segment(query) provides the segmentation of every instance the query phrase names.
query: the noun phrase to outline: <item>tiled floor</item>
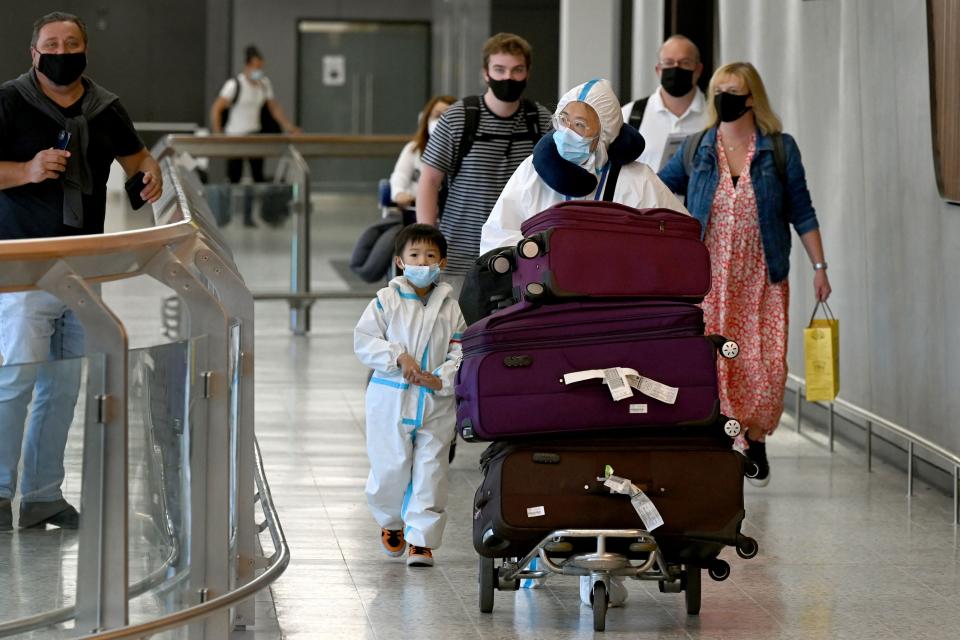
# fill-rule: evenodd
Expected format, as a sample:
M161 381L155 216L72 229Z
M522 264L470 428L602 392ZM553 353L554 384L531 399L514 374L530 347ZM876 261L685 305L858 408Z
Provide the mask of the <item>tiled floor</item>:
M292 553L290 568L271 589L275 608L265 594L258 600L258 628L236 636L257 639L396 638L558 639L594 637L590 610L579 603L576 578L552 576L544 589L497 593L493 614L480 614L477 605L477 559L471 545L471 500L480 479L477 462L483 446L461 443L451 473L450 520L433 569L410 569L380 551L377 527L367 510L362 492L368 466L364 448L363 396L366 372L353 356L351 332L365 301L321 301L313 307L313 329L308 337L291 336L283 303L258 302L256 333L256 385L257 429L269 480ZM873 474L865 471L861 452L840 448L832 456L820 443L796 434L788 420L769 443L774 478L767 489L748 488L744 531L760 542L760 555L746 562L729 549L722 555L734 567L729 580L719 584L704 578L702 614L691 618L684 613L682 594L659 594L655 583L628 582L630 597L625 607L608 612L607 638L693 638L716 639L823 638L870 639L960 637L960 547L948 497L919 483L912 501L905 499L903 474L875 462ZM376 219L372 198L324 198L317 198L313 269L314 288L347 288L331 261L344 261L359 230ZM288 270L288 230L248 230L234 224L225 230L251 288L283 288ZM150 345L160 327L153 314L157 292L128 288L117 295L144 296L143 304L123 305L131 310L135 341Z

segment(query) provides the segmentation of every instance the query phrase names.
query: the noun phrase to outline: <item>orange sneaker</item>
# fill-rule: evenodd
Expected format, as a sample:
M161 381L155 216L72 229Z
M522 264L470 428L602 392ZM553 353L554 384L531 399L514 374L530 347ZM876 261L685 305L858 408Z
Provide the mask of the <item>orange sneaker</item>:
M426 547L420 547L410 544L407 560L407 565L417 567L429 567L434 566L434 561L431 549Z
M402 530L390 530L385 528L381 530L381 542L387 555L391 557L398 557L402 556L405 550L406 546Z

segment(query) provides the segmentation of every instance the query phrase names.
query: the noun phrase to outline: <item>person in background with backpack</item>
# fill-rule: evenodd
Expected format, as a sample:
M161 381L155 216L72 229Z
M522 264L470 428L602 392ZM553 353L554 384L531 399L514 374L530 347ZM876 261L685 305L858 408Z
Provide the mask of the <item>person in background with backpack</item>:
M446 280L454 287L454 295L459 296L465 275L479 255L481 229L509 178L525 158L530 155L541 136L550 129L551 114L546 108L521 97L525 88L531 62L531 47L522 37L508 33L498 33L487 40L483 48L483 76L489 88L482 96L469 96L453 104L441 118L429 140L422 157L423 165L417 192L417 222L438 225L448 242L449 252ZM441 185L446 187L444 202L438 203Z
M214 134L244 135L256 133L301 133L300 129L287 119L279 102L275 99L271 83L263 72L264 60L257 46L251 45L245 48L245 65L243 71L235 77L227 80L211 108L210 115L211 127ZM227 172L230 183L237 184L243 175L243 158L230 158L227 162ZM264 182L263 158L248 158L253 182ZM244 207L244 225L250 227L256 226L252 218L252 199L246 197Z
M787 339L789 295L790 224L796 230L813 265L816 300L825 301L831 293L817 217L807 187L799 150L792 136L781 132L781 122L771 108L760 75L751 63L737 62L721 66L713 75L708 89L708 129L689 138L658 175L673 192L686 195L686 207L700 221L711 256L712 288L703 303L707 334L722 334L738 342L741 350L736 360L720 359L718 367L722 413L737 418L746 430L737 443L761 470L752 483L764 487L771 476L764 443L779 423L783 408L783 393L787 375Z
M623 105L622 112L624 121L640 131L647 145L639 160L649 165L657 172L669 158L663 156L671 135L691 134L706 128L707 118L703 93L696 85L703 71L698 47L684 35L673 35L661 45L655 69L661 85L652 95Z

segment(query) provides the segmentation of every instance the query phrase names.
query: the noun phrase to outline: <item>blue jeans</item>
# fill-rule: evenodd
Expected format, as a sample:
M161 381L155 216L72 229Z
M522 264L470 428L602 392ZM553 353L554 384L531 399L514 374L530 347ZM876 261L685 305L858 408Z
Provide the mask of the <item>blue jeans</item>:
M41 290L0 295L0 353L3 357L3 365L0 369L0 497L12 499L17 489L17 467L23 450L23 473L20 486L23 501L46 502L61 499L64 476L63 460L68 431L72 422L80 385L81 363L79 359L62 362L55 362L67 358L79 358L84 353L84 331L78 319L59 299ZM32 398L33 404L24 444L25 418Z

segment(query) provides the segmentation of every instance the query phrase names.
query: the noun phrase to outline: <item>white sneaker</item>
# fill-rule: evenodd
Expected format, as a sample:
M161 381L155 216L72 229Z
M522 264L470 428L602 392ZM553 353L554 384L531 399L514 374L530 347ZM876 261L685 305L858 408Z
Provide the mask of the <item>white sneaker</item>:
M623 605L628 597L628 592L625 586L623 578L615 576L610 577L610 591L608 595L608 607L618 607ZM594 582L591 576L580 576L580 593L581 601L588 606L592 606L591 599L592 589Z

